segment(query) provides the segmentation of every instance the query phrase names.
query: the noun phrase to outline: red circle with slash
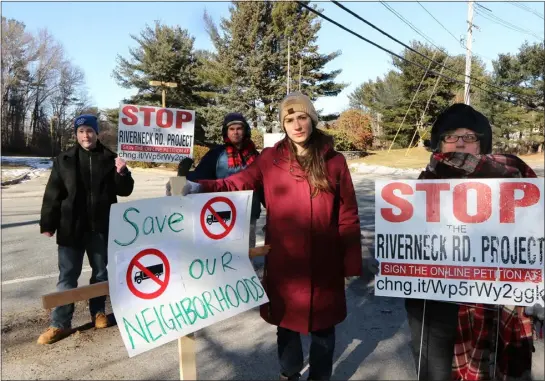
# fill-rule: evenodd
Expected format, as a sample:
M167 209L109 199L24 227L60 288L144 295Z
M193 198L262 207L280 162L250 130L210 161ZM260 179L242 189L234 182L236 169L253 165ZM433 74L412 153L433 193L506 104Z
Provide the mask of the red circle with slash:
M234 203L229 199L225 197L219 196L213 198L206 202L201 212L200 220L201 226L205 235L212 239L217 240L221 239L225 237L231 232L234 227L236 220L236 211ZM213 207L213 203L223 202L228 205L231 210L230 226L228 225ZM225 229L224 232L218 234L212 233L209 229L207 225L206 216L206 211L210 211L216 222L217 222Z
M147 300L156 298L162 294L166 289L168 285L170 277L170 266L166 255L157 249L149 248L140 251L131 261L129 264L126 277L126 281L129 289L135 296ZM132 271L135 266L141 271L141 275L145 274L149 280L151 280L159 285L159 289L150 293L146 293L138 290L134 284L137 281L132 279ZM153 255L159 258L162 262L164 266L164 274L165 276L163 281L158 278L155 274L146 267L140 263L140 259L147 255Z

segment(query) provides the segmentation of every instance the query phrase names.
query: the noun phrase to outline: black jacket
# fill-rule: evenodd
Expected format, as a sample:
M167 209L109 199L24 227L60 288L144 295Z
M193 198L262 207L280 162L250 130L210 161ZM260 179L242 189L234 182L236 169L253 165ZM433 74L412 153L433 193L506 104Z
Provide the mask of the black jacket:
M46 232L57 233L57 244L64 246L77 246L82 240L83 235L86 231L93 230L107 235L109 227L109 217L111 205L117 202L117 196L128 196L132 193L134 181L128 169L123 175L118 174L115 165L116 154L97 142L100 153L97 158L99 163L93 171L93 176L91 188L91 203L80 196L87 193L83 184L78 156L79 144L64 152L54 159L51 174L45 190L41 212L40 227L41 233ZM93 223L90 225L88 212L92 213ZM93 165L97 164L93 160Z

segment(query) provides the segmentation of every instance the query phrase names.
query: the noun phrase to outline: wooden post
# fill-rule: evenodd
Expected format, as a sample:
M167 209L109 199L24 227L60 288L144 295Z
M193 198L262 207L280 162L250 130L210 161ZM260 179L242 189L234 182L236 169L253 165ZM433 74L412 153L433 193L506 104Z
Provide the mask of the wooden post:
M179 368L180 376L180 380L197 380L196 365L196 342L194 333L193 333L178 339ZM172 196L181 195L183 187L186 183L186 177L184 176L170 177L171 192Z
M197 380L196 367L196 344L194 332L190 334L185 336L178 339L179 367L180 365L180 380Z

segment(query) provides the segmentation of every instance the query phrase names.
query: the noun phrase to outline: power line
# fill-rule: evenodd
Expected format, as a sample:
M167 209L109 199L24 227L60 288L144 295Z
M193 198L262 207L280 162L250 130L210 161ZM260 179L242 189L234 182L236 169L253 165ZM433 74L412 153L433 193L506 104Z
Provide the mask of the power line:
M484 7L478 3L474 3L479 7L475 10L479 15L495 23L503 26L511 30L521 33L525 34L530 35L538 39L543 39L543 36L539 36L534 32L530 30L522 28L503 19L495 15L488 9Z
M491 61L493 61L493 59L489 57L479 54L476 53L472 51L465 46L463 44L459 38L458 38L452 33L426 8L421 3L417 1L418 4L436 21L445 31L449 33L464 50L468 51L473 55L479 57L485 58Z
M533 32L518 28L519 27L514 27L510 24L503 22L503 20L496 18L492 17L492 15L484 13L477 8L476 13L480 16L496 24L504 27L507 29L531 36L537 39L541 39L543 38L539 36Z
M460 39L455 36L432 14L418 1L417 2L432 18L448 33L459 43L461 43Z
M444 51L444 49L438 46L426 35L417 28L411 22L406 19L394 9L390 6L384 2L380 1L381 4L385 7L397 17L405 23L418 34L439 50Z
M499 25L503 26L508 29L519 32L520 33L529 35L534 37L540 39L541 37L532 31L521 28L502 19L490 13L483 12L480 8L476 8L476 13L488 20Z
M401 129L410 110L423 83L425 78L426 78L427 74L431 67L432 62L430 60L430 62L423 76L415 93L414 94L412 99L401 122L391 143L388 150L388 154L390 152L393 145ZM438 51L434 51L432 58L434 58L437 52Z
M526 99L523 94L513 92L481 80L470 75L463 74L457 71L445 66L439 62L435 61L427 56L409 46L386 32L360 16L337 1L332 0L333 3L350 14L394 41L400 44L414 53L446 69L455 74L460 75L490 87L495 88L503 92L520 97L522 99ZM486 91L492 94L498 95L497 93L493 93L487 90L481 88L474 85L476 87L484 91ZM448 56L448 54L438 47L434 45L440 50ZM320 15L325 18L325 16L318 12L314 12ZM343 27L343 28L351 33L355 33ZM437 72L429 71L436 74L438 74ZM336 23L330 19L328 21ZM313 8L307 7L311 10ZM368 42L371 41L364 39ZM383 49L377 45L376 46ZM454 80L460 82L462 81Z
M533 14L540 18L545 20L544 16L535 10L525 5L526 4L519 3L515 1L509 1L510 4L516 6L521 9Z
M366 38L348 28L317 11L313 8L302 2L298 1L298 4L307 9L311 12L328 21L353 35L386 52L408 63L418 67L422 69L426 69L423 65L411 61L389 50ZM476 85L472 86L488 93L497 97L497 98L513 104L517 105L517 103L505 98L498 94L482 88ZM464 82L450 77L432 70L429 71L432 73L441 76L451 81L459 83L464 84Z
M300 1L296 1L304 8L344 30L364 41L397 58L422 69L426 68L419 63L413 62L391 51L368 39L355 32L311 7ZM495 96L499 99L515 105L519 105L518 102L513 101L489 90L476 85L472 86ZM528 101L530 107L535 107L534 102L530 99L525 98L522 94L515 93L502 89L505 93L516 95L521 99ZM465 82L453 78L437 72L433 70L430 70L431 73L435 74L454 82L465 84ZM420 55L422 53L416 52Z

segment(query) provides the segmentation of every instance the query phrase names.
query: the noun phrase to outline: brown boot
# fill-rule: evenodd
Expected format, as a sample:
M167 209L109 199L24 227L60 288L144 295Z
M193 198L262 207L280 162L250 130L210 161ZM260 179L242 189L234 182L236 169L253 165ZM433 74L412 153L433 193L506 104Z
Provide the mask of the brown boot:
M37 341L37 344L51 344L64 338L71 334L71 329L65 329L53 327L49 327L43 334L41 334Z
M108 327L109 322L107 317L104 313L100 312L101 313L97 313L95 316L94 322L95 328L99 329Z

